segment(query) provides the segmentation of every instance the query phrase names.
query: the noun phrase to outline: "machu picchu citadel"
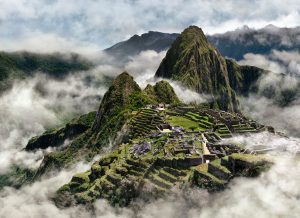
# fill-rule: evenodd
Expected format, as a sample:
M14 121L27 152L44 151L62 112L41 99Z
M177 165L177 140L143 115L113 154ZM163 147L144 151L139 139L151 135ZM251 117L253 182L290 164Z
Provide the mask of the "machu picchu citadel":
M89 171L75 175L70 182L58 191L60 199L64 199L64 204L70 204L63 195L73 195L76 202L81 203L93 202L96 198L106 198L113 204L126 205L134 198L145 193L158 196L171 191L174 187L195 186L213 191L222 190L230 180L236 176L256 176L263 170L268 169L271 163L260 151L244 149L242 145L228 144L223 144L221 139L230 137L234 135L270 131L270 128L248 119L239 114L198 106L183 105L179 106L166 104L159 104L155 105L148 105L136 111L132 111L132 116L128 122L129 129L126 141L116 147L117 148L94 163Z

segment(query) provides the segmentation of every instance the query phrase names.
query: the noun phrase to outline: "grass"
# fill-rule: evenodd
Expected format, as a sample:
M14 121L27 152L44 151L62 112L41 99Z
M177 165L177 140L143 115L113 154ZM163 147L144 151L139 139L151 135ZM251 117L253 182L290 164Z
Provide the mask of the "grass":
M217 168L221 170L226 173L230 173L228 174L232 173L225 167L221 165L221 159L216 159L218 160L215 160L209 163L211 164Z
M72 181L76 181L78 182L85 183L89 182L89 179L90 171L87 171L87 172L75 174L72 179Z
M257 163L269 160L264 156L262 155L243 154L239 153L235 153L230 156L234 159L237 159L251 163Z
M168 122L173 126L179 126L185 129L186 130L191 130L193 129L195 131L203 130L203 128L199 127L198 123L196 122L181 116L171 116L168 118Z
M221 180L208 172L208 164L206 163L204 163L196 167L196 169L198 172L207 176L214 182L222 184L225 182L222 180Z

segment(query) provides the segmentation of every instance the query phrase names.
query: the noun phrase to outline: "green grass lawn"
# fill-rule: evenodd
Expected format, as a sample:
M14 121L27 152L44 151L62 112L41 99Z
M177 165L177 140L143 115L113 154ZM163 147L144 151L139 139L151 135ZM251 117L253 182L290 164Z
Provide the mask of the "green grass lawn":
M196 122L181 116L170 116L167 121L173 126L179 126L187 130L192 130L193 127L195 131L203 130L204 129L200 127L199 126L198 122Z

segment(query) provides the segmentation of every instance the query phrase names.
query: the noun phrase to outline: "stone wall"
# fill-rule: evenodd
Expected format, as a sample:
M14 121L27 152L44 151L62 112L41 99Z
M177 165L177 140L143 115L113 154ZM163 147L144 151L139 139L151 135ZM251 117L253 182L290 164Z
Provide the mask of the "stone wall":
M180 158L164 159L158 158L157 160L157 164L160 166L177 167L187 167L196 166L202 164L203 162L201 157L192 157L190 158Z

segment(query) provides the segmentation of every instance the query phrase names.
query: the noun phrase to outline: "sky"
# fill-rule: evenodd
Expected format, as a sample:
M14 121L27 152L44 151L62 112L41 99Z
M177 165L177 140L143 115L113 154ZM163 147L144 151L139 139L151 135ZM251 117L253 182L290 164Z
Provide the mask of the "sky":
M252 28L260 28L270 24L282 27L294 27L299 25L300 15L300 0L257 0L253 1L243 0L153 0L149 1L133 0L49 0L0 0L0 50L14 50L53 51L60 50L80 52L101 50L129 37L135 34L141 34L150 30L166 32L180 32L189 25L197 25L203 28L204 32L208 34L220 33L238 28L247 25Z

